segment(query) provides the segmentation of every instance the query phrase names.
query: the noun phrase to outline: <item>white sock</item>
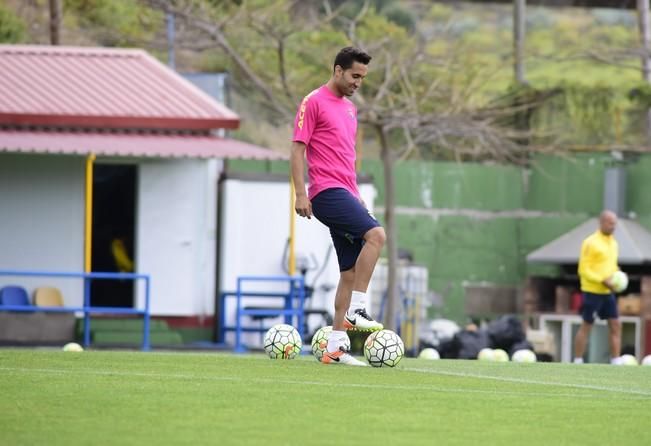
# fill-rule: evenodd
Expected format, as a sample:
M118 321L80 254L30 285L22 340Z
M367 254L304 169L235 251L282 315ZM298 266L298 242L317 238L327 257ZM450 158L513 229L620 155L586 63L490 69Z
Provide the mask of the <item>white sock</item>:
M574 358L573 363L576 364L583 364L584 362L583 358L579 357L575 357L577 358Z
M366 293L359 291L352 291L351 303L347 313L352 314L358 309L362 309L366 307Z
M345 331L339 331L333 330L328 337L328 341L326 350L329 352L333 352L338 351L340 346L345 345L346 341L347 341L348 337Z
M622 364L622 360L621 357L612 357L610 363L613 365L618 365Z

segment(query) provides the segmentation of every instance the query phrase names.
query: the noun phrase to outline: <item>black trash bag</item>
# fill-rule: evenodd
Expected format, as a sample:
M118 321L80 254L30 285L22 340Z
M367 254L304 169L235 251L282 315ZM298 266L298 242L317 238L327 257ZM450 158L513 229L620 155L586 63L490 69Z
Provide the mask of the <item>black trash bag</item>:
M452 338L441 341L437 347L435 347L439 354L442 359L454 359L458 358L459 350L459 346L454 337Z
M516 317L512 315L505 315L493 321L488 325L487 330L490 337L491 344L491 348L498 349L502 349L508 352L514 344L524 341L526 338L521 321Z
M453 340L457 343L458 349L457 359L477 359L478 354L481 349L486 348L490 346L490 339L488 333L484 330L473 331L463 330L454 335Z
M534 351L534 347L533 346L530 342L525 339L525 340L516 343L512 345L508 355L512 357L515 352L519 350L523 350L527 349L533 351Z

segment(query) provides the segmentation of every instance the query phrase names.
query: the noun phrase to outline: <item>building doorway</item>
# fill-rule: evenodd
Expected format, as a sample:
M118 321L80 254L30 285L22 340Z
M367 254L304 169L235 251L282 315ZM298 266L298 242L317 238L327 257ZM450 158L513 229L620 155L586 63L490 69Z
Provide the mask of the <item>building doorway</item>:
M91 268L93 272L134 272L135 220L137 165L109 164L96 164L94 168L93 189L92 256ZM114 280L94 279L91 283L91 306L126 307L134 307L134 282L130 280Z

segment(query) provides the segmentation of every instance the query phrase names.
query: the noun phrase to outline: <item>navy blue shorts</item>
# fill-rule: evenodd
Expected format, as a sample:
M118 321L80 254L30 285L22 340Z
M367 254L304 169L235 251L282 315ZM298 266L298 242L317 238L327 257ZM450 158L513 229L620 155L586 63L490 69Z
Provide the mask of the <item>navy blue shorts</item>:
M614 294L598 294L586 292L583 292L582 317L585 322L592 324L594 321L594 316L595 312L601 320L618 319L618 313L615 296Z
M340 271L346 271L353 268L364 244L364 236L369 230L381 226L378 222L353 194L342 188L333 188L322 191L311 200L313 214L320 221L329 228L338 259Z

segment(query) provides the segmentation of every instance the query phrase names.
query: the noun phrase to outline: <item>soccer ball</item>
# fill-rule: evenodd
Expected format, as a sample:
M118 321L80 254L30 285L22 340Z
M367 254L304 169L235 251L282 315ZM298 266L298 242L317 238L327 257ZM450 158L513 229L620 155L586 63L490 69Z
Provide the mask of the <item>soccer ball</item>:
M419 353L418 358L423 359L433 360L437 360L441 358L438 351L432 348L425 348Z
M620 364L623 365L638 365L637 359L632 355L628 354L625 354L620 357Z
M82 346L77 343L73 342L72 342L65 344L62 350L66 352L81 352L84 350Z
M401 360L404 354L404 344L401 338L395 332L385 329L370 334L367 338L364 344L364 354L369 364L375 367L380 367L384 366L393 367L397 365Z
M270 328L266 333L264 337L264 348L268 355L273 359L293 359L300 353L302 346L302 340L297 330L292 326L285 324L277 324Z
M509 357L507 353L502 349L496 349L494 350L493 351L493 360L497 362L507 362L509 361Z
M528 363L532 363L537 361L537 358L534 352L528 349L521 349L523 350L518 350L513 354L511 358L513 362Z
M651 355L648 355L644 357L641 364L645 366L651 366Z
M316 359L321 362L323 355L326 350L329 337L332 331L332 326L325 326L318 329L315 333L312 338L311 346L311 350ZM349 338L344 345L344 346L348 351L351 346Z
M627 287L629 282L627 274L620 270L618 270L611 276L610 280L616 292L620 293L624 291Z
M482 348L478 354L477 359L483 361L494 361L494 350L490 348Z

